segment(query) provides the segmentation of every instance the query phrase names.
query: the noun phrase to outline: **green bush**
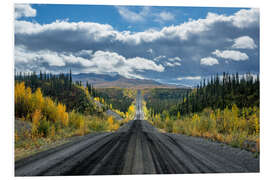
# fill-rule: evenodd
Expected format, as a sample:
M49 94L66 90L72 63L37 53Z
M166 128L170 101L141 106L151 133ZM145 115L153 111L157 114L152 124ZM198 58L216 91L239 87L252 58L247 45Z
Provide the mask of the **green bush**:
M39 135L40 134L41 134L45 137L47 137L49 135L50 129L50 122L48 121L44 118L40 121L38 128Z

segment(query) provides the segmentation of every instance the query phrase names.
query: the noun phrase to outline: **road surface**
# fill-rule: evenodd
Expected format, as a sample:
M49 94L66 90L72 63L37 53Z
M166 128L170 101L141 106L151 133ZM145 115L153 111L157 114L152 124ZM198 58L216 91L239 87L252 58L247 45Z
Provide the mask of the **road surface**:
M136 112L135 119L122 126L116 133L96 133L87 135L78 140L58 147L15 162L15 176L28 176L85 175L140 174L163 174L196 173L222 173L245 172L259 172L259 159L253 157L252 153L222 144L209 141L204 139L175 134L161 133L149 123L143 119L143 115L140 92L139 91L136 100Z

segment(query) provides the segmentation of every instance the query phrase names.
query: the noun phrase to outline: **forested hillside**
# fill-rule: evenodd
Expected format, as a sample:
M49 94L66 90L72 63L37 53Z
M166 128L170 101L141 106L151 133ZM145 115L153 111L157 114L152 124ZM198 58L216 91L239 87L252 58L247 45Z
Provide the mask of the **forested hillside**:
M150 108L153 114L161 113L166 110L167 110L179 102L187 93L191 91L191 89L185 88L182 89L178 88L172 89L174 88L157 88L153 89L147 89L143 90L144 96L144 98L147 103L146 105L149 110Z
M124 88L126 89L120 88L99 88L95 89L95 96L100 98L104 99L105 102L110 105L111 109L117 109L125 113L127 112L129 107L134 100L136 96L136 90L134 89L130 89Z
M175 115L179 112L182 114L192 113L196 112L200 112L204 109L208 107L214 109L218 108L223 110L227 107L231 109L234 103L240 109L247 107L259 106L259 76L255 77L249 73L245 75L240 78L238 74L233 74L223 73L223 75L221 78L217 75L212 77L206 81L201 82L194 91L187 92L185 96L183 96L179 103L174 107L170 109L170 114Z
M35 72L30 74L24 74L20 73L15 76L15 82L24 82L26 87L30 87L33 93L38 88L40 88L44 96L50 96L54 101L59 102L65 104L68 111L74 110L81 113L86 114L97 114L103 112L105 107L96 106L92 97L94 96L94 89L91 89L91 86L84 88L80 82L73 83L71 74L64 74L62 73L58 75L48 74L40 72L39 76Z
M175 99L169 100L169 91L164 95L158 90L152 90L152 94L145 98L146 99L145 116L151 123L163 131L174 133L181 133L194 136L200 136L227 143L237 147L241 147L255 152L259 151L260 114L259 87L260 82L258 74L255 78L254 75L248 74L240 76L237 74L232 74L224 73L221 77L218 75L214 76L207 80L203 80L197 87L191 90L180 93L178 93L178 97L172 92ZM166 100L163 100L165 96L167 96ZM167 101L173 103L166 103Z

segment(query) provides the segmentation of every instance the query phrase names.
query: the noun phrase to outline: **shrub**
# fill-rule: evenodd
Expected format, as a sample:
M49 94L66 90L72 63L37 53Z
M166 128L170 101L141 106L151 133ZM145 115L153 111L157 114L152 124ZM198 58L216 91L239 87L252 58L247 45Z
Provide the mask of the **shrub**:
M42 119L42 115L40 111L40 110L35 110L35 111L32 115L32 134L35 135L38 133L38 129L40 122L41 117Z
M110 130L113 128L111 124L111 126L109 129L109 124L107 119L107 121L96 117L93 117L92 119L88 121L88 127L90 131L100 132Z
M50 122L48 121L44 118L40 121L39 127L38 125L38 130L39 134L40 134L45 137L47 137L49 135L50 131Z
M50 129L50 137L53 138L55 137L55 126L53 124Z

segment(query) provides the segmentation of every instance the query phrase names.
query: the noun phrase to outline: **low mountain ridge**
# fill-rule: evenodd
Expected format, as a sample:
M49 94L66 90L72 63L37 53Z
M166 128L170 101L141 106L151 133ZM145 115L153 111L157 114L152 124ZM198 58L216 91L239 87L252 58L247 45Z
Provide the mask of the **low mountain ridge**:
M96 88L110 88L114 87L123 88L170 88L182 88L185 86L179 85L163 84L159 82L153 80L143 79L136 79L126 78L118 74L114 75L97 74L93 73L83 73L79 74L73 74L72 77L74 81L80 81L84 84L87 82L91 84Z

